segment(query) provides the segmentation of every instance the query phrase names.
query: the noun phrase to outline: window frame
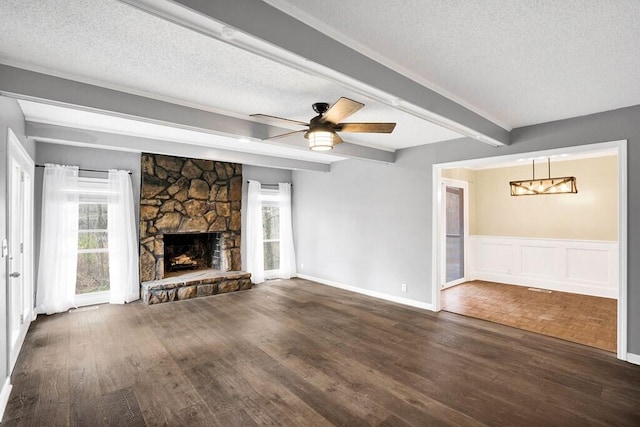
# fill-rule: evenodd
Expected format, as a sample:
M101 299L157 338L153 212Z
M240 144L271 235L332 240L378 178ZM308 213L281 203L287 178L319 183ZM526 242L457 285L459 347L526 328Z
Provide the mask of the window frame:
M107 206L107 224L109 219L108 214L109 197L110 192L108 188L108 178L79 177L79 205L94 204L103 204ZM82 294L75 294L77 283L74 286L74 299L75 305L79 307L89 305L108 303L110 298L110 290L93 292ZM105 253L109 254L108 244L106 248L101 248L83 249L77 248L77 252L78 258L81 254L88 253ZM78 227L78 234L89 232L106 232L108 237L108 229L99 229L83 230ZM110 281L110 271L109 274L109 286L111 286Z
M262 216L264 206L275 207L278 209L278 214L279 216L280 202L280 193L279 189L268 189L262 188L260 196L261 208L261 214ZM261 237L264 252L264 244L269 243L278 242L279 246L281 244L280 231L280 225L278 221L278 239L264 239L264 224ZM265 279L273 279L279 277L280 268L279 264L277 269L264 270ZM265 259L263 251L263 266Z

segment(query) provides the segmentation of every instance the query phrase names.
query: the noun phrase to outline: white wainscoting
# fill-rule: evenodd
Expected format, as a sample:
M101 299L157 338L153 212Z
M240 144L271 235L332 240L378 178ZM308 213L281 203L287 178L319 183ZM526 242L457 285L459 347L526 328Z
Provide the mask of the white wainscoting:
M482 280L596 296L618 299L618 242L602 241L571 240L480 236L469 236L469 249L468 266L471 280Z

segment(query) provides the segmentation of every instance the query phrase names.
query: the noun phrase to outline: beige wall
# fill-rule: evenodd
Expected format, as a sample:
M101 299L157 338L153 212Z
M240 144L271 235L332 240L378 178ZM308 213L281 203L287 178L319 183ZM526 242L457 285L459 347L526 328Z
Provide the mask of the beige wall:
M551 165L551 176L575 176L577 180L578 194L528 196L510 197L509 181L531 178L531 165L473 171L468 169L452 169L443 171L443 177L462 180L469 182L470 209L469 214L470 234L477 235L546 238L617 241L617 197L618 175L616 156L564 161L553 161ZM536 177L547 177L546 163L542 161L536 168Z

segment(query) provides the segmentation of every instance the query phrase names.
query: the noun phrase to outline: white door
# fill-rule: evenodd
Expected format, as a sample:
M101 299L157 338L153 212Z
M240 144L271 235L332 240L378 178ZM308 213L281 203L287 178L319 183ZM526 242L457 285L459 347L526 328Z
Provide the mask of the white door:
M8 300L9 304L8 313L10 364L10 373L13 368L33 316L33 213L33 183L34 163L15 136L9 129L8 139L9 143L7 172L9 212L9 221L8 250L9 257Z
M445 288L465 282L467 275L467 249L468 231L468 186L466 182L450 180L443 180L442 187L442 202L441 214L443 219L441 233L443 268L443 281L440 287Z

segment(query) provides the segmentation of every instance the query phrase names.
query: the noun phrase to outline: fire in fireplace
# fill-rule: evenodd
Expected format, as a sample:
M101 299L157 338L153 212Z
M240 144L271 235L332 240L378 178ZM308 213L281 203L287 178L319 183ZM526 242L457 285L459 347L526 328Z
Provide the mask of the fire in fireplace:
M163 234L164 246L164 267L165 275L168 273L173 273L185 270L214 269L218 270L221 268L220 241L220 233L175 233L175 234Z

